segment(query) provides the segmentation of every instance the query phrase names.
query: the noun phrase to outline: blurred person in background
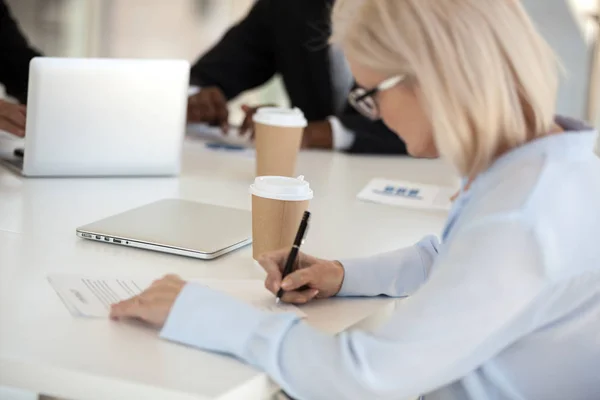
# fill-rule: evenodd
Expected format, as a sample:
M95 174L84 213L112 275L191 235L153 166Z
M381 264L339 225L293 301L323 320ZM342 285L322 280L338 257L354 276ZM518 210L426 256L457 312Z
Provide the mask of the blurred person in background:
M19 136L25 136L26 107L29 73L29 63L33 57L40 56L38 51L31 47L12 15L4 0L0 0L0 83L5 87L7 94L18 100L22 104L16 104L0 99L0 130Z
M329 45L330 15L334 0L258 0L245 18L230 29L218 43L198 60L191 70L191 84L202 88L199 92L189 98L188 122L204 122L223 127L225 132L228 125L228 114L227 102L243 92L264 84L276 74L280 74L292 106L301 108L309 122L304 132L303 147L331 149L356 153L381 153L406 154L405 144L380 121L368 119L358 113L348 104L347 97L353 86L353 78L340 48ZM241 128L244 133L252 129L252 116L258 107L242 106L246 116Z

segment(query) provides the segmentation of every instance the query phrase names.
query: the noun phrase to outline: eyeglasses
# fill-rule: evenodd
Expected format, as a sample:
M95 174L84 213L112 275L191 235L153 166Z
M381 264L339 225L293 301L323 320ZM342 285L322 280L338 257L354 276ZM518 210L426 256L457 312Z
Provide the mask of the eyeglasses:
M376 120L380 119L380 114L378 105L375 96L378 93L392 88L400 83L405 79L405 75L401 75L397 76L394 76L383 81L375 88L368 90L359 87L351 91L348 98L350 104L359 112L366 117L372 120Z

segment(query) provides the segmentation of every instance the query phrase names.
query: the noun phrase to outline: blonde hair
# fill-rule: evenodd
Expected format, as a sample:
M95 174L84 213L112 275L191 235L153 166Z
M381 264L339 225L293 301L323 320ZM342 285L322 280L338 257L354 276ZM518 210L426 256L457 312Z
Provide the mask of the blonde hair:
M424 107L432 123L436 145L441 155L449 160L463 176L474 176L486 169L497 155L550 131L554 120L559 64L553 52L537 31L517 0L337 0L333 15L333 42L341 45L347 57L352 61L386 75L406 74L419 89Z

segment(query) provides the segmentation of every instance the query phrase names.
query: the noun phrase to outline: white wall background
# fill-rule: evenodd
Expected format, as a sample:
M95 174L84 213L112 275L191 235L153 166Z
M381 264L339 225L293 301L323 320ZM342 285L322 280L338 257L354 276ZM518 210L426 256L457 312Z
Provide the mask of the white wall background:
M562 80L557 107L559 113L579 118L584 118L586 113L590 59L591 55L589 44L585 40L584 33L579 21L574 15L570 5L564 0L521 0L542 34L554 49L560 58L565 68L565 75Z
M568 0L568 4L571 8L578 24L584 34L584 38L590 46L591 55L590 76L588 98L587 116L590 122L595 122L597 127L600 127L600 30L600 0ZM592 18L595 14L596 19Z

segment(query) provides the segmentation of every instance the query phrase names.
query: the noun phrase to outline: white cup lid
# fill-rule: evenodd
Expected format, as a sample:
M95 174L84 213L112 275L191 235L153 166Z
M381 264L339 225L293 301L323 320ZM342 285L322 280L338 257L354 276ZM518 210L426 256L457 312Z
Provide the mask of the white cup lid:
M269 125L284 127L307 127L307 122L302 111L298 108L291 109L278 107L263 107L258 109L258 110L253 117L253 122Z
M250 187L250 193L253 195L264 198L287 201L303 201L313 199L313 192L310 188L309 183L305 181L303 176L295 178L276 176L263 176L261 177L257 177L254 182Z

